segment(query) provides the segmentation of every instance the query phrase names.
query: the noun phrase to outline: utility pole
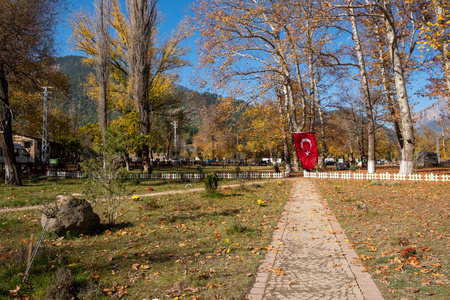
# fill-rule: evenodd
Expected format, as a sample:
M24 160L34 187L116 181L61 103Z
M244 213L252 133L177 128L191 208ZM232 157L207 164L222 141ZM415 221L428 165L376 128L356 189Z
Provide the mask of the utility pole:
M177 137L176 133L177 125L177 121L175 121L171 124L174 126L174 152L176 152L177 146Z
M439 138L439 132L437 132L436 137L436 148L438 163L439 164L441 163L440 156Z
M48 102L49 98L48 94L51 93L49 90L51 87L47 86L43 87L44 91L43 93L44 101L43 120L42 141L41 162L45 164L48 163L49 159L49 152L48 131Z

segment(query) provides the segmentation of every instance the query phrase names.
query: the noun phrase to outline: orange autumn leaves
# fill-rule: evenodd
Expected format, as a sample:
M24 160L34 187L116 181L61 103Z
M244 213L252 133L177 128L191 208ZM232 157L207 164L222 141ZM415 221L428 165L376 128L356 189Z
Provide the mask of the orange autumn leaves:
M444 295L448 295L450 283L447 273L450 268L448 261L448 240L450 236L449 227L450 196L448 192L448 183L410 182L396 182L382 185L377 182L365 181L321 180L316 182L319 186L330 207L340 222L349 240L351 246L358 254L355 262L363 265L366 271L371 273L376 283L386 298L406 292L409 299L420 299L429 295L434 295L439 299L445 299ZM366 204L366 210L357 209L356 202L362 202ZM334 189L339 184L339 190Z

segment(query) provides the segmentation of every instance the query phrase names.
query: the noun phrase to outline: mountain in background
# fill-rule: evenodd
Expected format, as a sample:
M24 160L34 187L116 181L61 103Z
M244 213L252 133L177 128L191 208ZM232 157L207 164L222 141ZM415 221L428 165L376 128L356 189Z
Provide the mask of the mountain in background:
M419 112L414 114L413 117L416 121L415 126L420 132L424 126L430 127L433 131L438 131L442 128L437 123L443 119L448 121L450 118L450 109L448 106L447 98L440 98L437 102Z
M78 126L82 126L88 123L97 123L97 103L88 96L84 90L83 85L85 82L89 73L94 72L94 67L82 63L84 57L80 56L64 56L56 59L56 65L63 74L67 76L70 88L68 99L64 104L64 111L72 111L78 121Z
M95 72L94 67L82 63L84 56L64 56L56 59L56 65L63 74L67 76L68 81L71 86L67 101L64 104L64 110L76 114L77 123L80 128L88 123L97 123L97 104L96 100L89 97L84 90L83 85L86 81L88 74ZM180 99L185 110L190 112L191 118L186 126L190 126L197 127L201 121L201 117L200 110L205 107L214 106L219 103L219 95L210 93L201 93L182 86L176 85L175 90L178 99ZM190 129L195 133L197 128Z

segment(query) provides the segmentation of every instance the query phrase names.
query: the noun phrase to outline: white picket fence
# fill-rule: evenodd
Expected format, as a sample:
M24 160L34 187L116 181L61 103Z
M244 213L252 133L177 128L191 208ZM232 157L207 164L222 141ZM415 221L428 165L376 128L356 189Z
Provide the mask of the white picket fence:
M199 179L197 180L205 179L208 173L150 173L152 174L144 173L131 173L129 179L141 179L164 180L187 179L192 180ZM285 172L274 173L276 172L243 172L241 173L215 173L219 179L276 179L285 178ZM76 178L87 178L82 172L74 171L52 171L50 170L45 174L49 177Z
M333 179L374 180L383 180L406 181L423 181L446 182L450 182L450 174L445 174L441 175L430 173L432 174L412 174L408 175L395 173L371 173L373 174L366 173L344 172L312 172L304 171L304 178L329 179Z

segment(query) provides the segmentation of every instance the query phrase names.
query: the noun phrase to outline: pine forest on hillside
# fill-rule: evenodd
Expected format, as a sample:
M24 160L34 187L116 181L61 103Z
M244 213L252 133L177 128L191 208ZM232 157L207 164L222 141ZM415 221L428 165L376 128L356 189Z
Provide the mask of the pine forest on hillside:
M292 139L292 132L316 131L321 163L327 157L351 160L368 158L368 173L375 173L375 160L398 160L402 174L412 173L415 151L435 151L436 139L442 144L440 155L442 159L450 159L448 116L441 116L439 132L413 129L415 120L411 112L413 94L412 83L419 72L431 74L429 84L421 94L431 98L448 99L450 84L449 26L450 22L449 4L445 1L407 1L401 0L349 1L278 0L274 1L226 0L193 0L190 13L171 35L160 37L157 32L162 21L157 0L94 0L93 13L81 10L70 18L73 33L70 41L72 48L85 55L55 58L51 38L40 40L51 35L64 5L64 1L39 0L34 3L3 1L1 5L0 38L5 42L0 54L0 119L2 126L0 143L11 149L12 133L40 137L42 133L42 86L52 86L49 110L49 139L59 143L83 159L102 156L105 162L109 146L126 162L132 154L142 159L144 171L150 171L155 158L163 158L254 160L269 157L282 159L288 172L301 170ZM199 57L197 77L200 91L205 87L214 92L199 92L180 86L178 70L191 64L185 41L193 35L193 29L197 30L196 49ZM7 183L20 184L13 156L8 150L5 155L5 175ZM22 23L15 15L27 12L28 22ZM15 29L34 33L25 39ZM19 49L16 42L20 40L23 44Z

